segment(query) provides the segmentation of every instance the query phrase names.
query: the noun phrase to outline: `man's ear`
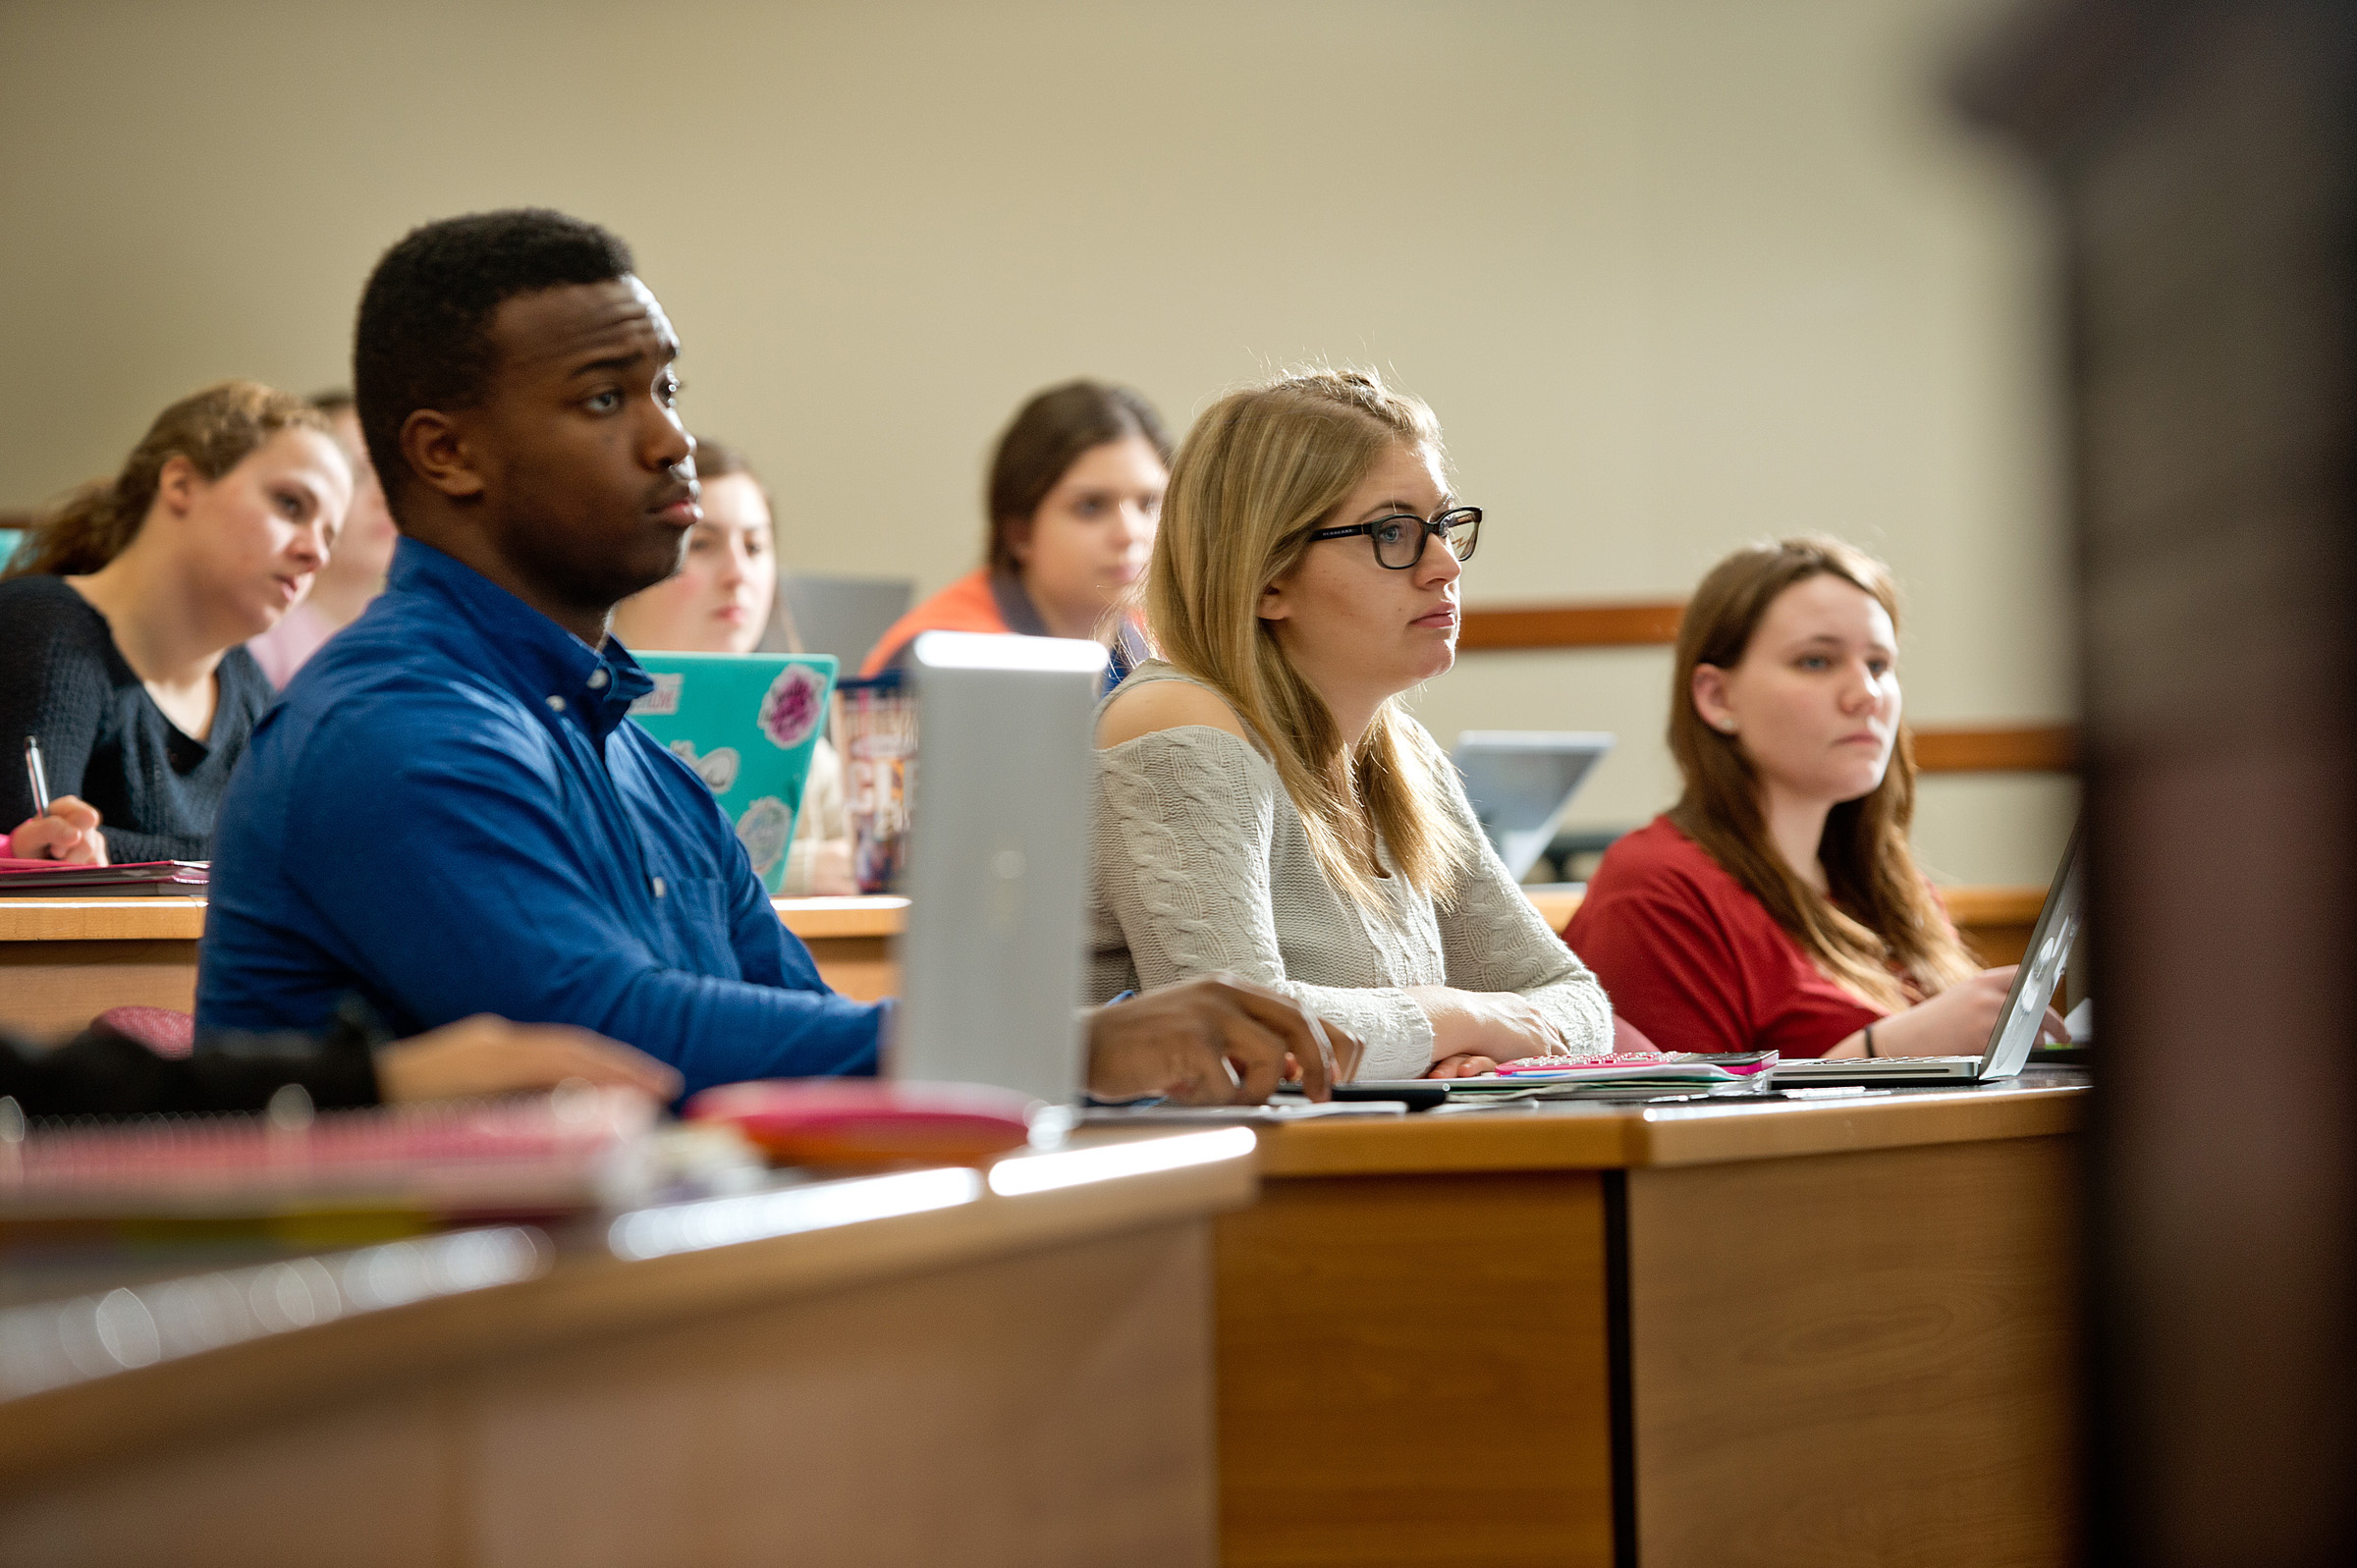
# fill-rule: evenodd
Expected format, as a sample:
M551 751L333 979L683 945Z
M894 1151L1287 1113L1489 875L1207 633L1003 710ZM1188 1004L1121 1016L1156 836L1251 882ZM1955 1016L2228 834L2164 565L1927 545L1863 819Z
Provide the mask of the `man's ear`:
M406 418L400 432L400 452L419 482L452 499L479 496L485 489L484 479L473 465L471 448L458 422L439 410L413 409Z

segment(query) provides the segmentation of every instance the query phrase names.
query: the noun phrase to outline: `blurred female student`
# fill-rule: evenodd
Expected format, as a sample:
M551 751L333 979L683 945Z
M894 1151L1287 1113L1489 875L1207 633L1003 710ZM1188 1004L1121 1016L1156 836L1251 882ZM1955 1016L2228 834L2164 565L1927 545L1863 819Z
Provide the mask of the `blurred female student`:
M987 489L987 560L984 567L916 606L886 632L860 668L863 676L897 666L917 634L936 629L1110 640L1116 673L1124 673L1143 656L1143 641L1128 619L1106 625L1144 574L1169 478L1170 443L1157 414L1139 395L1127 389L1082 380L1045 390L1023 406L997 444Z
M336 391L314 397L313 404L328 419L332 435L354 472L354 500L331 556L315 574L309 593L267 631L247 644L274 688L283 689L296 672L327 639L354 622L384 589L398 533L360 432L354 399L349 392Z
M1398 698L1453 664L1461 562L1473 554L1481 514L1451 495L1432 411L1364 371L1310 371L1229 396L1202 415L1178 458L1146 590L1147 622L1161 657L1141 665L1101 709L1093 863L1093 997L1223 970L1276 987L1361 1037L1367 1077L1458 1076L1528 1055L1602 1054L1614 1039L1610 1007L1595 978L1545 926L1486 840L1448 759Z
M760 645L772 623L778 581L773 513L766 490L739 453L708 438L699 438L695 458L703 517L690 531L683 567L674 576L624 601L615 611L611 632L630 649L749 654ZM852 876L842 763L836 750L823 735L816 743L790 848L784 891L790 894L850 894L858 891ZM791 622L781 622L791 644Z
M12 556L0 596L0 735L38 737L52 793L84 802L104 818L94 842L77 826L71 846L115 862L206 858L222 794L272 691L244 642L271 628L303 594L328 556L353 499L353 474L323 416L307 402L248 381L210 386L163 410L116 476L81 488ZM11 841L17 855L58 855L61 832L36 818L29 784L13 753L0 771L0 822L17 824Z
M1773 1049L1791 1056L1980 1054L2003 1003L2013 969L1977 970L1908 847L1916 779L1897 678L1897 592L1888 567L1836 539L1810 536L1740 549L1708 573L1685 611L1676 648L1669 738L1685 785L1676 807L1609 848L1563 939L1593 965L1618 1010L1663 1049L1722 1052Z

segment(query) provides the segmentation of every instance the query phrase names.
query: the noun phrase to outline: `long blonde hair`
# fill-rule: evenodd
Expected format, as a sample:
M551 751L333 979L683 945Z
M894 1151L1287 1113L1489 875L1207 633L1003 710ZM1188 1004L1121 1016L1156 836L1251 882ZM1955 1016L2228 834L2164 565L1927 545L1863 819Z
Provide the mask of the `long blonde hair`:
M1291 372L1222 399L1198 418L1176 457L1147 578L1147 625L1162 657L1226 699L1267 752L1299 815L1313 851L1335 887L1366 907L1382 905L1376 872L1354 848L1356 820L1371 820L1406 882L1445 902L1452 881L1478 850L1448 805L1447 764L1394 698L1385 702L1362 736L1343 737L1328 705L1291 666L1258 610L1263 590L1301 562L1312 530L1324 524L1386 453L1401 446L1443 453L1438 422L1423 402L1386 387L1373 371L1317 369Z
M154 501L163 468L174 456L186 458L207 482L219 479L283 429L298 428L332 434L328 417L307 401L251 381L220 381L181 400L162 410L115 476L93 479L75 490L24 539L0 576L87 574L101 569L135 540Z
M1897 626L1899 611L1895 584L1887 566L1840 540L1810 535L1741 549L1711 569L1685 609L1676 646L1669 741L1685 785L1671 819L1753 895L1830 976L1874 1004L1896 1011L1910 1003L1894 968L1928 996L1974 973L1974 967L1912 857L1907 837L1914 806L1916 772L1910 732L1902 719L1889 766L1878 787L1862 797L1834 806L1818 847L1832 896L1818 892L1794 873L1769 839L1757 774L1735 739L1704 723L1692 697L1694 672L1701 664L1730 670L1739 664L1769 607L1784 590L1818 575L1832 575L1875 597Z

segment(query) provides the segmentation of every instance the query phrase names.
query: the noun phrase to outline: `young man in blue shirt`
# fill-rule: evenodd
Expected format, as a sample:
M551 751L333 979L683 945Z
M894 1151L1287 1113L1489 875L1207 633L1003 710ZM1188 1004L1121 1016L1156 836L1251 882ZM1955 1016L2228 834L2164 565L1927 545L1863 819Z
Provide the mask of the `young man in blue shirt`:
M601 229L549 211L516 210L449 220L416 230L385 254L365 287L356 333L355 383L362 431L402 534L385 595L307 663L260 725L220 816L197 1007L204 1028L317 1028L354 993L404 1035L476 1013L577 1025L635 1047L679 1069L687 1091L743 1078L874 1072L890 1008L834 995L777 915L708 788L624 714L652 681L606 630L614 605L677 570L697 512L692 441L676 411L678 340L621 242ZM1243 984L1205 981L1090 1015L1092 1088L1215 1100L1265 1097L1289 1053L1320 1093L1330 1070L1318 1026L1290 1000Z

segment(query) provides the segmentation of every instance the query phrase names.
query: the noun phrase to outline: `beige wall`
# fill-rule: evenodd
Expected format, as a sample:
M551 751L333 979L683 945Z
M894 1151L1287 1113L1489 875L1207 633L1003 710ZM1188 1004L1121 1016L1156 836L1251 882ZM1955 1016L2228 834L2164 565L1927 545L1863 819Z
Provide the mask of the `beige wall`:
M1830 528L1889 555L1910 588L1909 702L1924 722L2050 719L2072 703L2035 206L2008 165L1953 129L1936 94L1942 59L2001 8L1997 0L1588 0L1584 3L798 4L0 4L0 506L27 504L115 461L157 406L203 380L244 373L303 390L343 380L351 307L373 255L414 221L496 204L547 202L604 221L630 238L684 335L691 421L750 449L779 492L792 565L945 582L972 562L982 454L1024 393L1074 372L1130 380L1181 424L1221 387L1303 355L1373 362L1433 402L1449 430L1462 493L1492 512L1469 601L1676 595L1731 543L1780 529ZM1661 741L1666 655L1475 656L1417 699L1444 741L1467 726L1617 729L1625 738L1578 810L1583 823L1635 823L1674 791ZM2066 825L2067 785L2011 780L1932 783L1919 838L1940 872L1963 880L2042 880Z

